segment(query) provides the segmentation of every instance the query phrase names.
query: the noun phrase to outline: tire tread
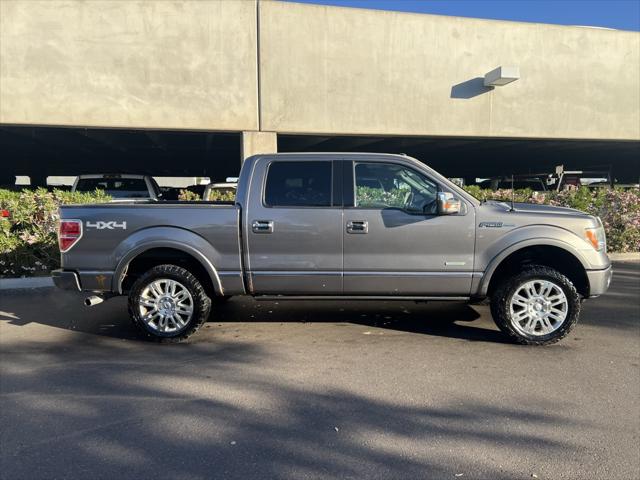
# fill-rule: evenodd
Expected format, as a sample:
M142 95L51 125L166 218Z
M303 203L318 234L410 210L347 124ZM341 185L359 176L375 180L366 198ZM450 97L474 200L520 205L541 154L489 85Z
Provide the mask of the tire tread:
M154 266L138 278L134 283L130 291L128 302L128 309L130 318L135 325L144 333L147 339L161 343L177 343L185 341L195 333L202 325L207 320L210 313L212 303L200 281L194 275L184 268L176 265L166 264ZM147 330L141 321L137 312L137 300L138 292L153 279L162 277L167 276L176 278L190 289L196 305L197 314L192 317L186 329L174 336L163 336L155 335Z
M548 345L556 343L566 337L571 331L577 322L579 317L581 305L580 296L570 279L553 268L541 265L532 265L513 277L507 279L498 286L491 297L490 306L492 316L498 328L514 342L525 345ZM509 306L507 300L511 289L528 279L537 277L552 279L564 288L570 308L569 315L564 324L549 337L532 338L523 336L512 327L509 318Z

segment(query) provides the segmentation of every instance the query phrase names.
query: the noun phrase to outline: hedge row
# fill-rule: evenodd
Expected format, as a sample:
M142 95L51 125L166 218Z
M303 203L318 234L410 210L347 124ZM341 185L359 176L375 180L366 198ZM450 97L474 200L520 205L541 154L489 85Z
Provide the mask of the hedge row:
M0 189L0 210L8 210L11 217L0 219L0 277L26 276L47 274L51 269L58 268L59 258L56 236L58 206L64 204L96 203L108 201L109 197L100 192L90 193L77 193L55 190L49 193L45 189L17 192ZM529 190L516 190L515 201L571 207L601 217L607 233L608 250L612 252L631 252L640 251L640 189L627 190L595 189L583 188L569 191L536 193ZM482 190L477 187L467 187L468 191L481 200L511 200L510 190Z
M0 219L0 277L44 275L53 269L58 268L60 257L56 236L59 205L68 204L97 203L109 201L110 197L99 191L92 193L73 192L58 190L51 192L41 188L33 191L25 190L18 192L0 189L0 210L8 210L10 217Z

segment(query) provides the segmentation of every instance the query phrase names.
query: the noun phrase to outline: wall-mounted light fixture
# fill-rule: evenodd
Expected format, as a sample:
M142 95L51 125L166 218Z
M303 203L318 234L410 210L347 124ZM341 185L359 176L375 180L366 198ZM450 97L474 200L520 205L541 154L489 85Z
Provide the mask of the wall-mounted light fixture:
M485 74L484 79L484 86L490 87L502 86L512 82L519 79L520 77L519 67L515 66L501 66Z

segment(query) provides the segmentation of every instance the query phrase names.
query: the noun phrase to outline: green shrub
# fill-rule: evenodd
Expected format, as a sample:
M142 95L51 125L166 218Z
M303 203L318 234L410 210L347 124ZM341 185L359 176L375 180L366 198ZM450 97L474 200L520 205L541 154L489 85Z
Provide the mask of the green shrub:
M60 256L58 249L56 236L59 204L71 204L99 203L107 201L111 198L99 190L94 193L59 191L48 192L45 188L33 191L25 190L18 192L0 189L0 209L6 209L11 213L9 218L0 219L0 277L25 276L47 274L51 269L58 268Z
M235 190L231 190L225 191L217 189L213 189L209 191L208 196L205 200L207 201L234 202L236 197L236 193ZM202 200L201 196L198 194L189 190L183 189L179 191L178 200L183 201L198 201Z
M406 200L408 194L407 190L395 189L387 191L381 188L375 188L364 186L357 186L357 192L358 206L372 208L388 206L401 208L405 206Z
M181 189L179 192L178 196L178 200L181 201L197 201L201 200L201 198L199 194L195 192L185 189Z
M210 190L207 200L209 201L230 202L234 202L236 198L236 190L229 190L225 191L216 189Z

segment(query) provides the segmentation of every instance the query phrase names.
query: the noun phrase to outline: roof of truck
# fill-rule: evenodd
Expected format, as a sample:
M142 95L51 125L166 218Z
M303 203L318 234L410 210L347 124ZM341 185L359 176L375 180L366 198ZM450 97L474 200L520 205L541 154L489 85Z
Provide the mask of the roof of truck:
M407 158L413 158L403 153L392 153L370 152L342 152L338 151L336 152L282 152L266 154L258 154L254 155L255 157L276 156L334 156L336 155L345 156L399 156Z

